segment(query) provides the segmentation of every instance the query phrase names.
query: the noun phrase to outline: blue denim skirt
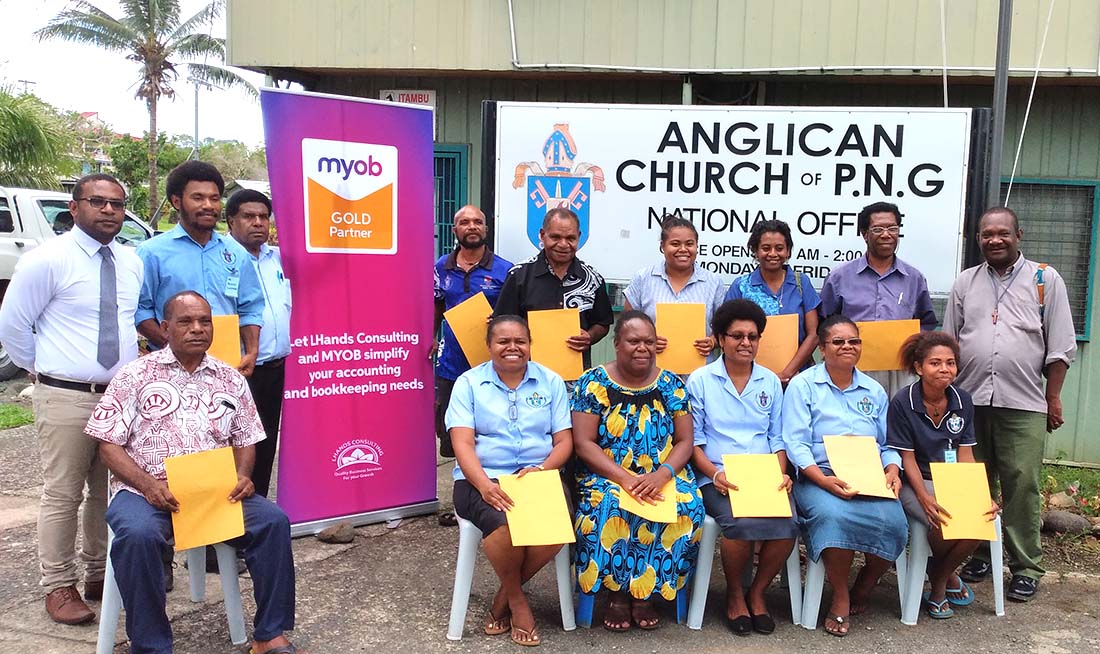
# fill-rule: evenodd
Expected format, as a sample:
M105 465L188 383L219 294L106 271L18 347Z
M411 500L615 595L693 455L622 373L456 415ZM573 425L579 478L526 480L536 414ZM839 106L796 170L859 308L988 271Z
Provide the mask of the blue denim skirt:
M818 561L823 549L836 548L862 552L891 561L897 559L904 549L908 538L908 523L901 503L895 499L856 496L849 500L841 499L802 476L794 485L794 494L808 555L813 561Z

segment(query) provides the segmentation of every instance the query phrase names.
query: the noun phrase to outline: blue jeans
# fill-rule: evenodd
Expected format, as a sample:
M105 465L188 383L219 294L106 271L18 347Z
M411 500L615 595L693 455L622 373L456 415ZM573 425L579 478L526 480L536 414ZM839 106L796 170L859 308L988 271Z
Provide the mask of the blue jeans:
M133 654L170 654L172 650L172 632L165 610L166 599L162 553L169 551L172 528L170 513L155 508L140 495L124 490L118 493L108 507L105 520L115 536L110 548L110 556L126 615L126 630ZM260 495L243 500L245 534L226 543L243 551L252 580L257 611L254 621L254 640L270 641L294 626L295 603L294 576L289 521L281 509Z

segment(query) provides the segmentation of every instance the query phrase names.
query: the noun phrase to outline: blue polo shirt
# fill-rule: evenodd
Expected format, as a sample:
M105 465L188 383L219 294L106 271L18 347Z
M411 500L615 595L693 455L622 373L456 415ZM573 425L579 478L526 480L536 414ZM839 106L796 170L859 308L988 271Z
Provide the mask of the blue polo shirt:
M475 451L486 474L491 478L514 473L523 468L541 464L552 451L552 434L571 428L571 417L565 384L561 377L549 369L535 362L529 362L523 379L514 392L503 384L490 361L466 371L456 380L445 418L446 428L465 427L475 430ZM457 463L452 474L454 479L465 479Z
M170 230L138 245L137 253L144 263L145 275L139 298L135 325L151 318L159 322L163 320L163 307L165 302L176 293L188 290L200 293L210 304L213 315L237 314L241 325L263 325L264 297L251 255L231 237L214 232L205 246L201 246L188 235L180 224Z
M801 275L801 293L796 282L796 274L789 265L785 265L786 275L783 284L778 293L773 293L762 277L759 267L751 273L735 279L726 292L725 301L744 298L752 301L762 308L767 316L793 314L798 314L798 341L800 345L805 339L804 315L808 311L815 310L821 304L821 300L810 279L806 275Z
M436 301L442 301L446 311L480 292L484 293L490 306L495 307L508 272L513 267L512 263L486 249L483 259L468 272L458 267L456 262L457 250L438 259L434 267L434 294ZM442 344L438 352L435 372L438 377L449 380L454 380L471 368L449 325L444 321L442 325Z
M922 383L918 381L899 391L890 401L887 422L887 445L896 450L914 452L922 477L931 481L930 462L945 462L944 450L976 445L974 425L974 410L971 397L966 391L951 385L945 391L948 402L947 409L938 424L928 415L923 402Z
M901 468L901 458L897 451L886 447L888 397L880 384L856 368L849 388L840 389L831 380L823 362L800 373L789 382L782 408L782 420L784 440L788 457L801 470L815 464L830 471L823 440L826 435L853 435L874 436L878 441L883 467L893 463Z
M785 449L782 437L781 418L783 399L781 383L775 373L755 363L750 378L742 392L738 393L725 368L724 358L720 358L692 373L686 384L692 412L694 431L694 445L701 447L708 460L722 470L722 454L763 454L779 452ZM698 484L702 486L713 481L698 473Z

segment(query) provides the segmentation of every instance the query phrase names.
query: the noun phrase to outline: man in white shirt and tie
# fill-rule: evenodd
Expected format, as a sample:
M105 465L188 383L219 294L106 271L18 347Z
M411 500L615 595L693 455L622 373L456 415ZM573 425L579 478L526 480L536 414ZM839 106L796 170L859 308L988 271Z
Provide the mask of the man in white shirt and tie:
M271 225L271 200L261 192L250 189L240 189L228 199L225 210L230 233L248 252L258 276L264 299L264 306L256 366L248 381L266 436L256 447L256 460L252 475L256 493L269 498L270 480L276 453L285 377L285 361L291 350L289 333L291 304L290 284L283 271L279 249L268 244Z
M125 216L125 190L113 176L95 173L78 180L68 207L76 224L68 233L49 239L20 258L0 308L0 341L14 363L37 376L34 403L44 485L38 522L39 558L47 612L52 620L69 625L91 622L95 616L84 600L97 601L102 597L107 543L105 516L107 501L107 469L99 457L96 442L84 436L84 427L117 368L137 358L137 341L134 320L144 269L136 252L115 242ZM75 588L79 580L75 543L79 508L84 499L81 558L84 564L84 599Z

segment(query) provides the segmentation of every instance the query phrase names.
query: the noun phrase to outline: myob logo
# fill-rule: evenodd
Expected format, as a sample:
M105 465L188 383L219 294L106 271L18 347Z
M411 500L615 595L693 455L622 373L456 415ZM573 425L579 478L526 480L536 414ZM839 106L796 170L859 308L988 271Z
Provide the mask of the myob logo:
M398 152L394 146L308 138L302 140L302 155L306 226L306 249L310 252L328 252L372 254L394 254L397 249L397 176Z

